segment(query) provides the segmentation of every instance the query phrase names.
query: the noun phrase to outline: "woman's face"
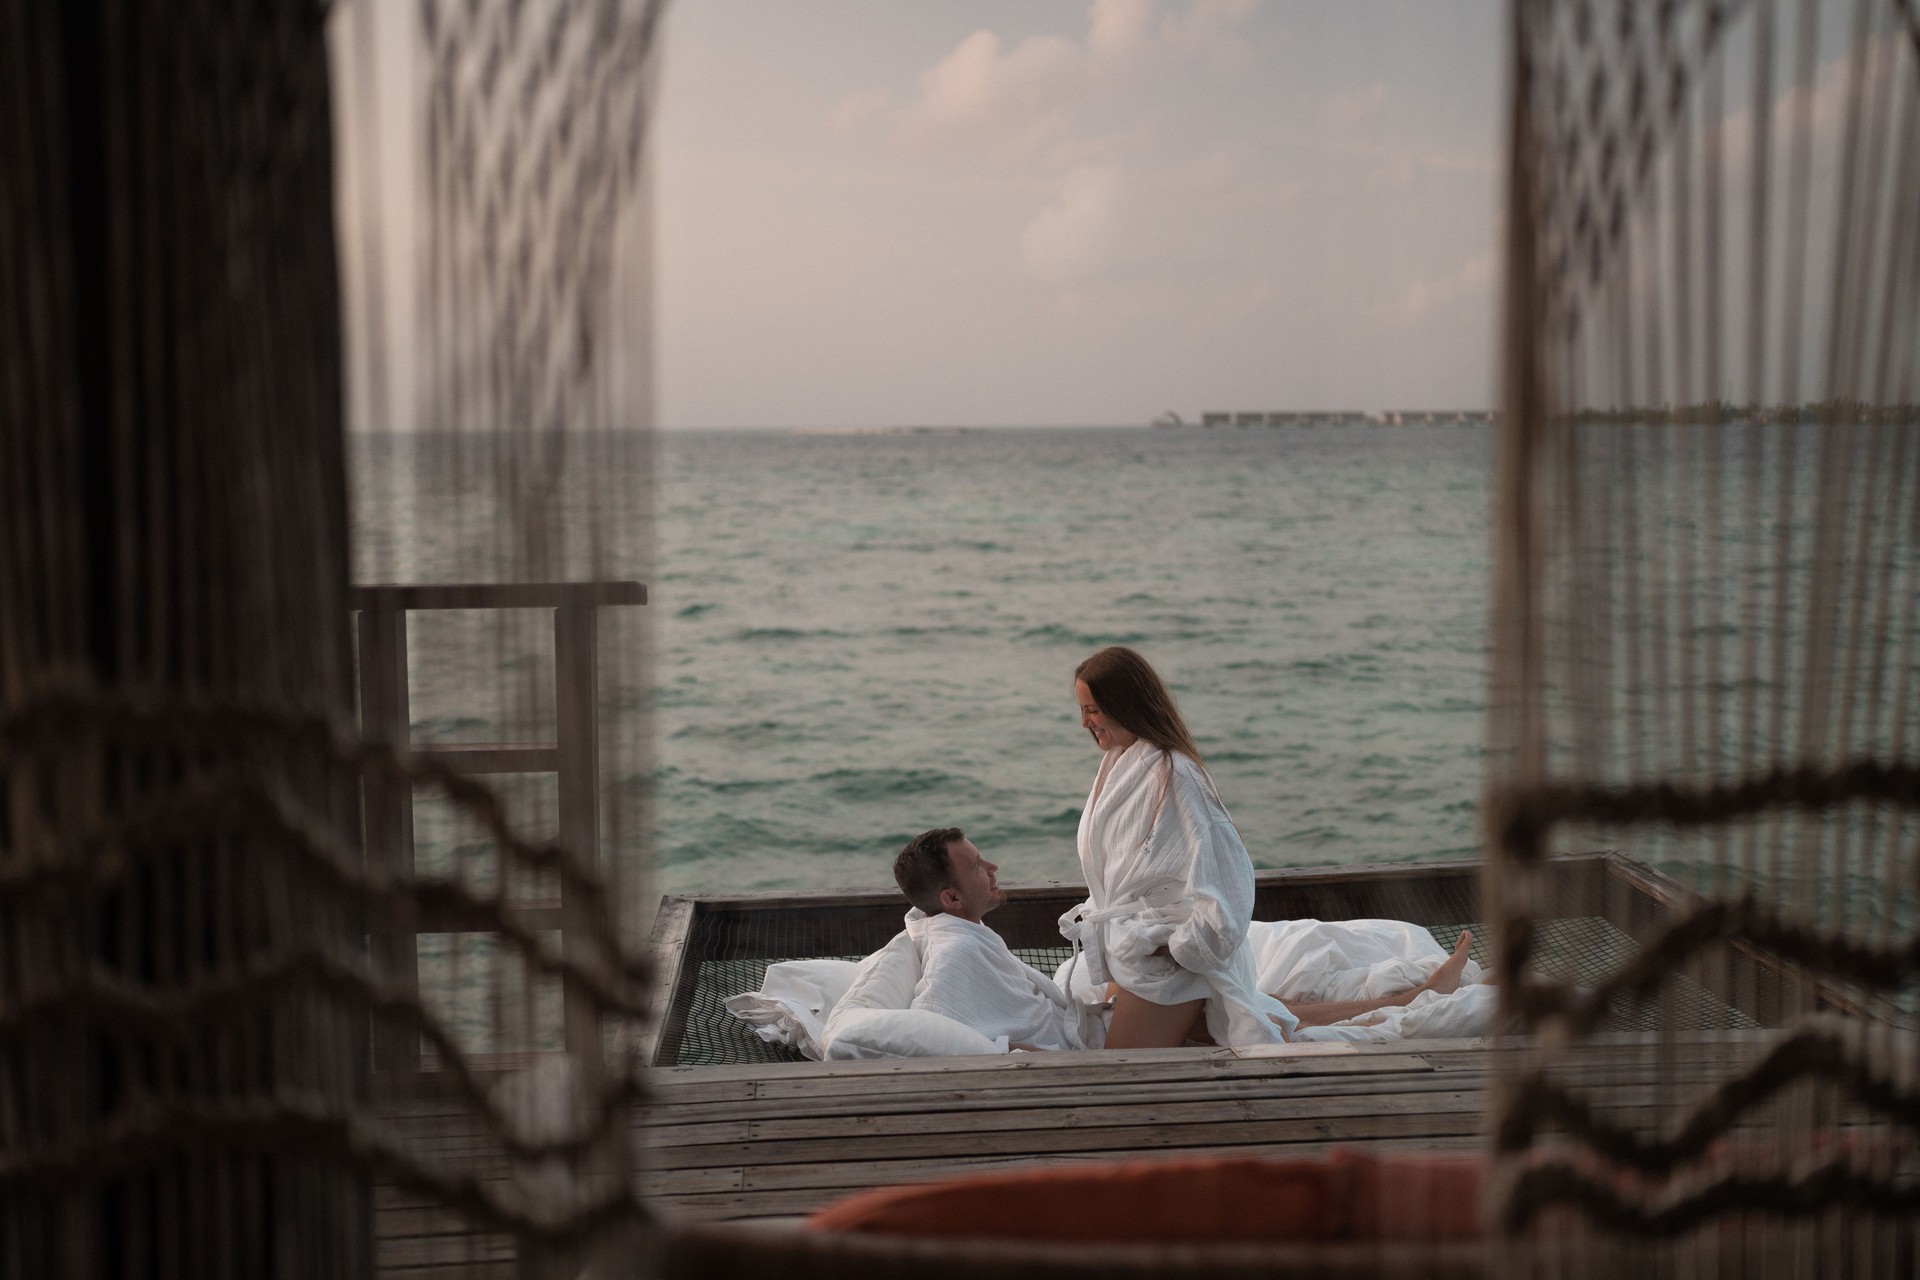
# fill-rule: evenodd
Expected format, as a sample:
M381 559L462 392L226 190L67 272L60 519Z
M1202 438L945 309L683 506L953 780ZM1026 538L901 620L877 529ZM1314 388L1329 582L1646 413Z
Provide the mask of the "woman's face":
M1095 742L1102 750L1124 749L1136 742L1136 737L1104 714L1096 702L1088 686L1084 681L1076 680L1075 689L1083 728L1087 729Z

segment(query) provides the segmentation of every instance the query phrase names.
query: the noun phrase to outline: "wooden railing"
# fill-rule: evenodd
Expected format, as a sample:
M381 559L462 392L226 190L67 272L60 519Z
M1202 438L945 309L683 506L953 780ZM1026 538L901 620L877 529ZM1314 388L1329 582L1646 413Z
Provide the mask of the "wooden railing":
M602 607L645 605L647 588L634 581L529 584L369 585L354 588L351 605L357 616L361 730L366 737L412 746L406 614L428 610L551 609L553 613L556 736L553 742L432 745L425 750L454 769L471 774L556 773L559 842L580 857L597 861L599 846L599 775L597 611ZM370 863L410 877L414 869L413 789L402 780L368 777L364 792L366 851ZM370 923L370 942L379 971L391 975L418 998L418 934L485 931L476 921L405 911ZM405 1027L375 1025L372 1062L376 1071L412 1072L420 1069L420 1038ZM584 1060L597 1057L598 1025L592 1005L578 992L564 990L563 1001L566 1047ZM563 890L558 898L516 904L517 914L532 929L561 931L563 948L582 907Z

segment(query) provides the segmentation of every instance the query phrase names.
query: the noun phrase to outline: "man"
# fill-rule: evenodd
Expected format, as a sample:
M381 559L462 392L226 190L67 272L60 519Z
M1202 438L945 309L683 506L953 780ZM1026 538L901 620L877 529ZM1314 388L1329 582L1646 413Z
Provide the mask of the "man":
M1007 901L996 880L997 866L987 860L959 828L939 828L918 835L899 851L894 864L895 881L915 909L907 915L906 928L919 950L922 972L911 1007L936 1012L977 1030L990 1039L1006 1038L1012 1047L1026 1049L1099 1048L1102 1028L1096 1009L1085 1013L1049 978L1013 955L1002 938L982 922L985 914Z

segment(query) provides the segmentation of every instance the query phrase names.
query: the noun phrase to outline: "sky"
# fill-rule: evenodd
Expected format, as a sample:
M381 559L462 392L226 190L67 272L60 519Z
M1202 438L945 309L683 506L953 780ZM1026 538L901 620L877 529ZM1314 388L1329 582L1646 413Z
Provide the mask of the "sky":
M1166 410L1476 408L1491 403L1506 33L1502 6L1489 0L1300 2L1293 0L938 0L678 0L667 15L654 138L656 419L662 427L1142 424Z
M1164 411L1477 408L1491 403L1506 23L1499 0L915 0L672 0L663 27L643 215L624 233L650 253L653 287L630 265L615 286L625 306L651 306L652 360L633 360L661 427L838 427L1143 424ZM356 427L410 428L418 412L417 353L429 344L418 291L424 54L414 5L359 0L334 6L337 184Z
M617 310L598 350L609 353L611 420L676 428L1140 425L1165 412L1476 409L1494 403L1507 28L1500 0L806 0L676 0L667 7L646 157L650 177L619 230L606 277ZM1753 75L1750 22L1725 36L1723 94L1689 97L1693 127L1666 148L1695 169L1717 153L1726 193L1768 181L1766 207L1793 212L1795 182L1811 182L1803 226L1774 216L1765 253L1785 266L1760 275L1733 261L1715 285L1669 269L1710 230L1663 163L1634 200L1638 251L1623 282L1633 306L1674 321L1750 315L1769 330L1753 361L1725 323L1688 341L1725 347L1716 375L1666 369L1661 385L1587 386L1597 407L1724 398L1796 401L1846 392L1825 367L1825 309L1801 304L1836 294L1856 226L1837 202L1854 104L1885 103L1910 66L1911 38L1884 7L1858 51L1838 5L1828 7L1802 76L1794 41L1775 41L1771 76ZM337 193L354 427L415 428L448 393L423 386L421 352L438 351L422 289L425 49L412 4L346 0L334 7ZM541 205L541 152L497 127L485 161L518 156L508 208L563 217L565 201ZM1718 241L1731 247L1751 238L1745 197L1723 201ZM542 59L514 65L547 95L533 120L570 90ZM1782 158L1803 124L1815 158L1807 174ZM1607 121L1627 118L1626 77L1613 75ZM1786 266L1805 272L1798 304L1780 292ZM1718 311L1669 295L1718 291ZM1898 182L1864 183L1885 204ZM1753 158L1763 139L1777 157L1769 169ZM1895 130L1861 134L1897 151ZM518 79L493 100L522 103ZM1885 208L1876 226L1905 225Z

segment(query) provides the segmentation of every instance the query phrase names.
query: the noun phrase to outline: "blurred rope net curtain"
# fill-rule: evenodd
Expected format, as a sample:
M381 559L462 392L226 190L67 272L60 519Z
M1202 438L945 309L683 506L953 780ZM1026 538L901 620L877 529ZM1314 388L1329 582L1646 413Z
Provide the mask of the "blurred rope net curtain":
M222 1277L573 1273L641 1218L632 1141L647 764L645 582L652 568L645 138L659 5L641 0L219 4L206 0L0 0L0 489L0 781L0 1275ZM375 1245L375 1215L413 1224Z
M1581 1240L1508 1253L1509 1270L1597 1274L1653 1263L1680 1273L1906 1275L1916 1266L1916 903L1920 896L1920 773L1915 766L1920 586L1920 445L1915 382L1920 303L1920 11L1911 3L1793 0L1647 5L1521 0L1514 5L1505 405L1499 435L1488 883L1503 963L1505 1015L1529 1048L1504 1062L1491 1116L1499 1226L1518 1237L1548 1220L1582 1223ZM1552 853L1612 845L1655 863L1700 894L1696 908L1644 923L1639 954L1590 990L1553 983L1535 969L1535 921L1560 915L1540 860ZM1581 1048L1611 1005L1648 1002L1662 1014L1645 1088L1602 1090L1581 1075ZM1786 1037L1706 1027L1686 1013L1699 989L1764 996L1774 975L1754 943L1827 986L1789 1008Z

